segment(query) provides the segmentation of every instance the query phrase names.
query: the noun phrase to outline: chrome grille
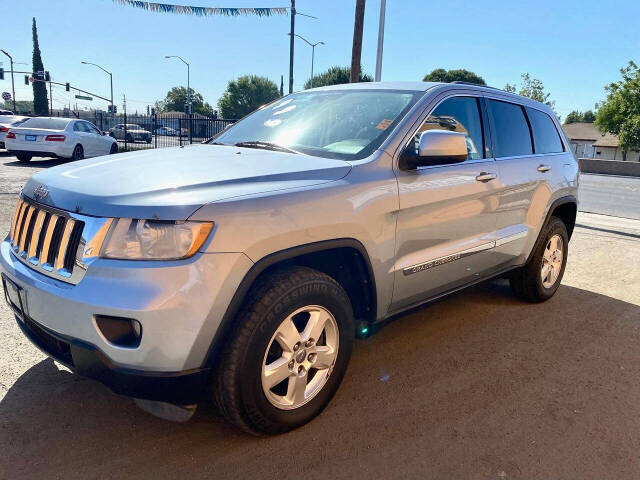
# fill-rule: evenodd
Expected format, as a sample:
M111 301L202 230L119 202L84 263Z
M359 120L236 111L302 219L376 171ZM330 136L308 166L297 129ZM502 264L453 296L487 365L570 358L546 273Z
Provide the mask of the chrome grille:
M67 212L55 210L34 203L21 197L16 208L10 232L9 239L13 253L25 264L51 277L74 284L80 276L74 274L77 269L83 269L83 265L77 261L82 255L84 222L74 218Z

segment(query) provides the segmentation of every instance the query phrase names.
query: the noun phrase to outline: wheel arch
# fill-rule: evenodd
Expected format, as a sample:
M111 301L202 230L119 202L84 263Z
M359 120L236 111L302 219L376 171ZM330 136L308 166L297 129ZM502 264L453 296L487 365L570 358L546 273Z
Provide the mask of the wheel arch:
M552 202L548 210L544 221L538 233L538 237L532 249L527 258L527 264L538 247L538 244L541 240L542 233L549 223L552 217L560 218L565 224L569 238L570 240L575 226L577 211L577 200L575 196L571 195L567 195L559 198Z
M227 336L231 334L234 321L248 293L259 278L280 269L292 266L308 266L331 276L345 289L351 301L356 321L374 322L376 315L376 307L377 297L374 274L367 251L357 239L344 238L311 243L287 249L267 255L254 264L242 280L226 310L210 346L204 363L204 367L213 367Z

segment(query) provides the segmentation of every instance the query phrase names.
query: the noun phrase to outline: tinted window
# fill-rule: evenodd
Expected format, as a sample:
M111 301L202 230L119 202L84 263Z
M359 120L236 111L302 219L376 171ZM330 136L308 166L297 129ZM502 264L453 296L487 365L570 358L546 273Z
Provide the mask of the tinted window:
M528 155L533 153L531 137L528 124L521 106L509 103L493 100L489 100L489 109L493 125L493 144L495 157L506 157L524 155Z
M472 97L454 97L444 101L431 113L415 136L415 140L416 155L418 152L419 140L422 133L429 130L443 130L459 132L465 134L468 154L468 159L476 159L483 158L483 133L479 107L477 99Z
M83 122L87 132L90 133L99 135L101 134L99 130L92 124L88 122Z
M70 120L62 118L55 118L38 117L34 118L30 118L23 123L20 127L26 128L43 129L60 130L64 130L67 126Z
M563 145L557 130L553 121L546 113L527 107L526 109L530 124L533 132L534 146L535 153L558 153L563 152Z

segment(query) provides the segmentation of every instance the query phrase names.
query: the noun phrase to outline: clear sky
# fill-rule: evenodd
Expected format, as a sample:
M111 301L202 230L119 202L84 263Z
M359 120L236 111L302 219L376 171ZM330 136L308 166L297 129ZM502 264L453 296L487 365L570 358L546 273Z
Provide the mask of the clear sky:
M518 82L523 71L541 80L556 102L556 110L564 117L571 109L588 110L604 97L604 85L619 78L618 70L631 59L640 62L640 37L638 33L640 2L635 0L484 0L388 0L382 80L419 80L434 68L466 68L483 76L489 85L503 88L506 83ZM122 93L127 95L128 110L142 110L164 96L170 87L186 84L186 67L176 60L166 60L163 55L179 55L191 62L191 86L214 106L229 80L246 73L267 76L279 84L282 74L288 87L288 17L198 17L148 12L103 0L5 0L12 8L3 8L0 44L18 62L32 62L31 18L36 16L43 61L55 81L65 82L109 97L108 77L96 68L80 64L81 59L97 63L113 71L116 102L122 109ZM297 0L298 11L319 17L315 20L298 16L296 32L312 40L327 43L316 48L315 72L334 66L350 64L355 0ZM374 73L380 0L367 0L362 61L364 71ZM171 2L184 5L238 7L289 6L289 0L178 0ZM311 48L297 39L295 61L295 89L300 90L310 74ZM60 108L74 98L61 87L54 88L54 106ZM16 83L18 99L33 99L20 74ZM105 102L77 102L84 107L105 107ZM11 91L8 75L0 84L0 91ZM0 55L5 70L9 60ZM29 67L16 64L16 70Z

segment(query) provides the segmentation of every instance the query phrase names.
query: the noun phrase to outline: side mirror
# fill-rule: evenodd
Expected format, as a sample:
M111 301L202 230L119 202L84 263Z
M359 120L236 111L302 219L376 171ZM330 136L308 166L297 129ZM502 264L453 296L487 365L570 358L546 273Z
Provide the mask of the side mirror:
M420 137L418 154L416 155L412 146L408 147L402 155L400 159L400 168L404 170L411 170L421 166L440 165L463 162L467 160L468 156L468 152L466 138L463 133L440 130L430 130L422 133Z

